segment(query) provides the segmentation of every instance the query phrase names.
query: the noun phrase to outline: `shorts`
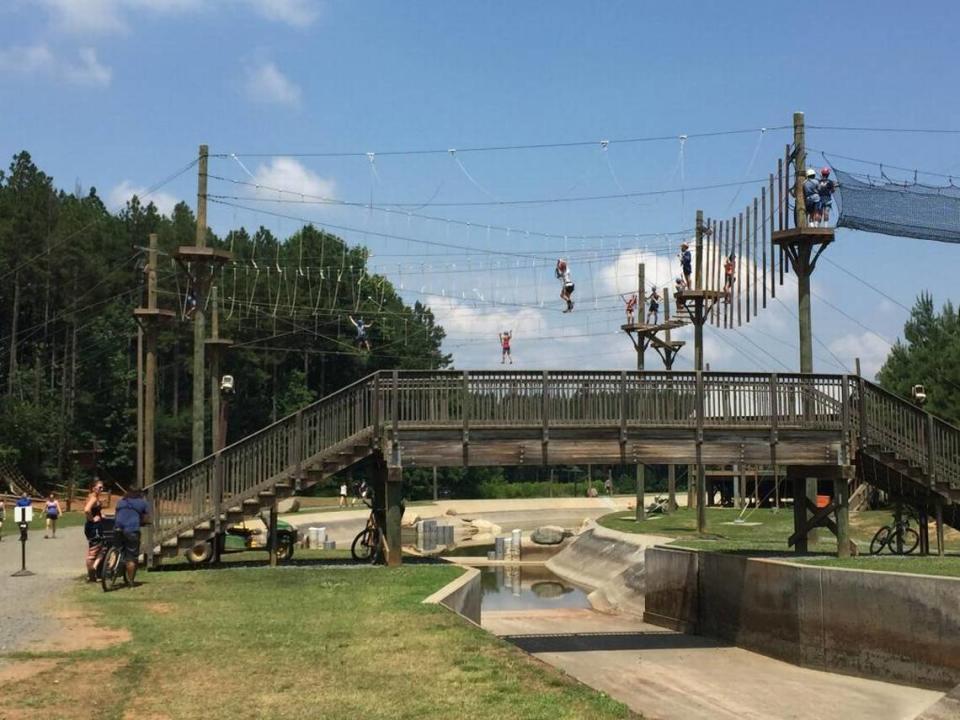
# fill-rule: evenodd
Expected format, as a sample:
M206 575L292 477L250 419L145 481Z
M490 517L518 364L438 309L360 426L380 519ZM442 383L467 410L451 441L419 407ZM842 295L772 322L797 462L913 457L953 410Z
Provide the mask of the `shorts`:
M569 295L573 293L575 288L575 286L572 282L568 284L564 285L564 292Z
M806 212L809 213L815 212L821 209L821 204L819 200L815 201L808 201L805 206L806 208Z
M504 346L502 349L502 354L508 355L512 352L509 346Z
M688 265L684 265L683 264L682 269L684 275L691 275L692 273L692 266Z
M87 521L84 526L84 533L87 539L89 548L99 547L103 541L103 528L101 527L101 523Z
M648 313L649 312L657 313L659 310L659 304L651 304L648 309Z
M117 529L115 532L115 536L122 551L122 557L125 562L137 562L140 552L140 531L129 531Z

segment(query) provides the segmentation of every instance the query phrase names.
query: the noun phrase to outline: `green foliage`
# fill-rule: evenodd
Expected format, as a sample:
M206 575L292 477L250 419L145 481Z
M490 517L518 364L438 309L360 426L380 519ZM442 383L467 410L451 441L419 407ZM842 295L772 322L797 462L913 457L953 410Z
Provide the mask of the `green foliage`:
M910 398L912 385L924 384L928 399L926 410L955 424L960 424L960 318L950 301L945 304L940 313L936 313L932 296L926 292L919 296L904 327L904 341L897 341L877 376L882 387L903 397Z
M157 275L160 307L182 312L191 280L170 260L179 246L195 245L196 219L187 204L177 204L168 218L135 197L116 215L109 212L94 190L65 194L22 152L0 176L0 456L16 462L29 480L39 486L65 480L71 450L98 447L101 476L127 486L133 481L136 440L136 325L131 311L145 298L145 249L150 232L158 234L161 257ZM237 227L222 239L208 231L208 245L233 251L235 260L210 276L219 291L220 335L237 343L221 364L222 373L235 376L237 393L230 407L228 438L231 442L375 370L394 368L438 369L451 359L440 350L444 334L427 306L407 306L388 280L367 270L367 251L309 226L283 240L262 227L252 232ZM181 317L161 328L158 339L157 472L159 477L190 463L193 324ZM349 314L371 322L371 353L362 353L354 346ZM205 425L209 450L211 424L208 411Z

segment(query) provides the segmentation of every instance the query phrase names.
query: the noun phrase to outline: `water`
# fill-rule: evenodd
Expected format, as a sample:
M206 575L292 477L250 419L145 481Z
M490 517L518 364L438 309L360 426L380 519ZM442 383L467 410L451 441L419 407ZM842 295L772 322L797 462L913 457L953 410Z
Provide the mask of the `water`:
M481 568L481 581L483 594L481 602L483 612L492 611L512 610L590 608L586 591L561 579L544 567L532 566L497 566Z

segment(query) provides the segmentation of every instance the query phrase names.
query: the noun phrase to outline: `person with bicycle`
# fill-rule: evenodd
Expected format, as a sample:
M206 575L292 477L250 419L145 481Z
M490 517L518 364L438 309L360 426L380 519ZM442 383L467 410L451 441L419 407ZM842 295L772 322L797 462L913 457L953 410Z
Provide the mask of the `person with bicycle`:
M123 557L126 567L126 577L129 583L133 586L140 550L140 530L143 525L149 524L149 506L139 490L135 488L127 491L116 506L114 532L116 542L122 549Z
M84 533L88 542L88 548L86 556L86 565L88 582L97 582L97 567L101 554L103 539L103 508L100 499L100 494L104 488L101 481L95 477L92 483L91 488L84 505L84 512L86 520L84 526Z

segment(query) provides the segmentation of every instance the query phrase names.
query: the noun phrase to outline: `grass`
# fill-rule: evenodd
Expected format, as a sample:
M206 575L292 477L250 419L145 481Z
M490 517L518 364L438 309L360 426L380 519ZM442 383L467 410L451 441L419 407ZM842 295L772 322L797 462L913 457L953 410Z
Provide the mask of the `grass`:
M333 560L349 560L351 556L349 548L344 547L331 550L319 549L306 549L296 548L293 556L294 564L304 560L311 562ZM221 559L222 565L250 565L254 564L265 565L269 564L269 554L264 550L256 550L222 554ZM182 553L175 558L165 558L162 566L190 564Z
M63 666L0 688L5 697L40 698L35 717L155 718L221 720L243 718L356 720L482 717L540 720L636 718L625 706L573 680L440 607L420 604L422 599L459 575L461 569L445 565L420 565L396 569L354 568L228 569L204 572L144 573L142 586L106 594L87 587L77 588L81 609L100 615L108 625L130 630L132 640L102 651L85 651L66 656L66 672L84 673L96 689L97 706L64 696ZM60 707L71 708L68 714L49 714Z
M863 511L850 513L851 539L858 544L861 554L854 558L836 559L836 539L827 529L818 529L818 541L810 546L810 555L796 558L786 543L793 530L793 516L790 508L775 512L771 509L747 510L743 517L749 524L733 524L742 511L726 508L708 508L707 513L707 531L702 538L696 531L696 509L680 508L676 512L656 519L637 523L633 512L610 514L597 519L601 526L627 533L645 533L676 538L668 544L680 547L699 550L782 557L806 564L927 574L960 576L960 532L947 528L945 548L948 555L943 558L914 556L894 557L889 555L873 556L868 554L870 542L877 529L891 521L891 513L887 511ZM931 541L936 542L931 526Z
M309 497L297 496L300 503L300 508L298 512L317 512L332 511L330 512L353 510L362 510L366 508L360 501L355 504L348 503L346 507L339 507L339 497ZM405 503L408 507L419 506L431 506L435 504L432 500L422 500L418 501L408 501ZM296 514L294 513L284 513L284 516Z
M64 512L59 518L57 524L58 530L67 527L82 526L85 521L85 514L81 511L73 511L69 512ZM6 518L0 531L3 537L15 536L19 537L19 528L13 521L13 508L8 505L6 509ZM29 526L29 531L31 535L39 531L41 532L45 530L45 516L42 512L35 509L33 515L33 520Z

